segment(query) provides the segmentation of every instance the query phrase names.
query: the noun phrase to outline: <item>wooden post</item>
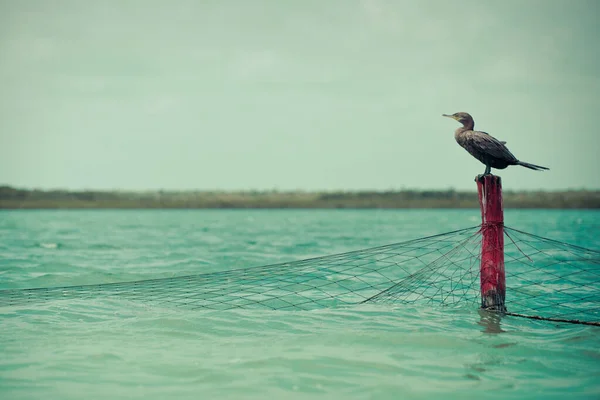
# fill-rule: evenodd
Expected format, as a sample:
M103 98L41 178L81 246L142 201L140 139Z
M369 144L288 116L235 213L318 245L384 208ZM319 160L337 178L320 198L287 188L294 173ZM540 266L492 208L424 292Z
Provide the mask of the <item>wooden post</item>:
M481 229L482 237L480 272L480 281L482 308L495 311L505 312L505 293L506 289L504 257L503 212L501 178L493 175L485 175L476 177L480 207L481 207L482 221Z

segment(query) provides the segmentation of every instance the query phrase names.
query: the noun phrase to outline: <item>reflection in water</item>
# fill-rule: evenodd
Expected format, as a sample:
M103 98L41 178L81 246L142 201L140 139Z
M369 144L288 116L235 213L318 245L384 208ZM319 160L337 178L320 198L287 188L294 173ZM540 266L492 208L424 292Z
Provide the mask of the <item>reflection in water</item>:
M488 333L496 334L506 332L502 330L500 322L501 322L502 315L498 313L494 312L487 311L480 308L478 311L480 315L480 320L478 324L484 327L483 332Z

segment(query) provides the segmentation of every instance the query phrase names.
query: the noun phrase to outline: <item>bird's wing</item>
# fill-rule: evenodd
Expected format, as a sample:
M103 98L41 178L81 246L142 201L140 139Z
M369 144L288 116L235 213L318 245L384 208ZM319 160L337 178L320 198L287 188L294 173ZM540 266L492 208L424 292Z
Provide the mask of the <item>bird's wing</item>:
M485 152L493 157L510 161L517 161L517 159L508 149L505 145L506 142L500 141L485 132L474 131L466 137L467 142L471 145Z
M481 131L481 133L485 134L490 136L492 135L489 135L489 133ZM501 141L499 142L505 145L507 142L505 141Z

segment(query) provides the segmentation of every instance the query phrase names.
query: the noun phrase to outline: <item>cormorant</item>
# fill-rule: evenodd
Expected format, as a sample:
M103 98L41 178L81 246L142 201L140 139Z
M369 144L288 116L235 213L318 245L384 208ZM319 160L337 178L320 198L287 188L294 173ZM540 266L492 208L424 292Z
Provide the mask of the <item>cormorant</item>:
M474 131L474 120L468 113L462 112L458 112L451 115L442 114L446 117L454 119L464 125L455 131L455 139L457 143L469 152L473 156L487 166L483 175L487 175L491 173L491 168L504 169L508 166L515 165L519 165L534 170L548 170L549 168L520 161L509 151L505 144L506 142L500 141L485 132L478 131Z

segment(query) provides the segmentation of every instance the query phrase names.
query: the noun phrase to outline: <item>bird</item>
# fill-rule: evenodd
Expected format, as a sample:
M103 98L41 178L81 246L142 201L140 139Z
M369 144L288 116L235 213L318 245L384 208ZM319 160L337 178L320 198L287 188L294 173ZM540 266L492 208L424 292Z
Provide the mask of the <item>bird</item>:
M491 168L500 169L504 169L509 166L518 165L537 171L544 170L549 170L549 168L521 161L516 158L509 150L506 146L506 142L497 139L485 132L474 130L474 121L471 115L465 112L458 112L450 115L444 114L441 116L453 119L464 125L455 131L455 139L459 145L486 166L483 176L491 174Z

